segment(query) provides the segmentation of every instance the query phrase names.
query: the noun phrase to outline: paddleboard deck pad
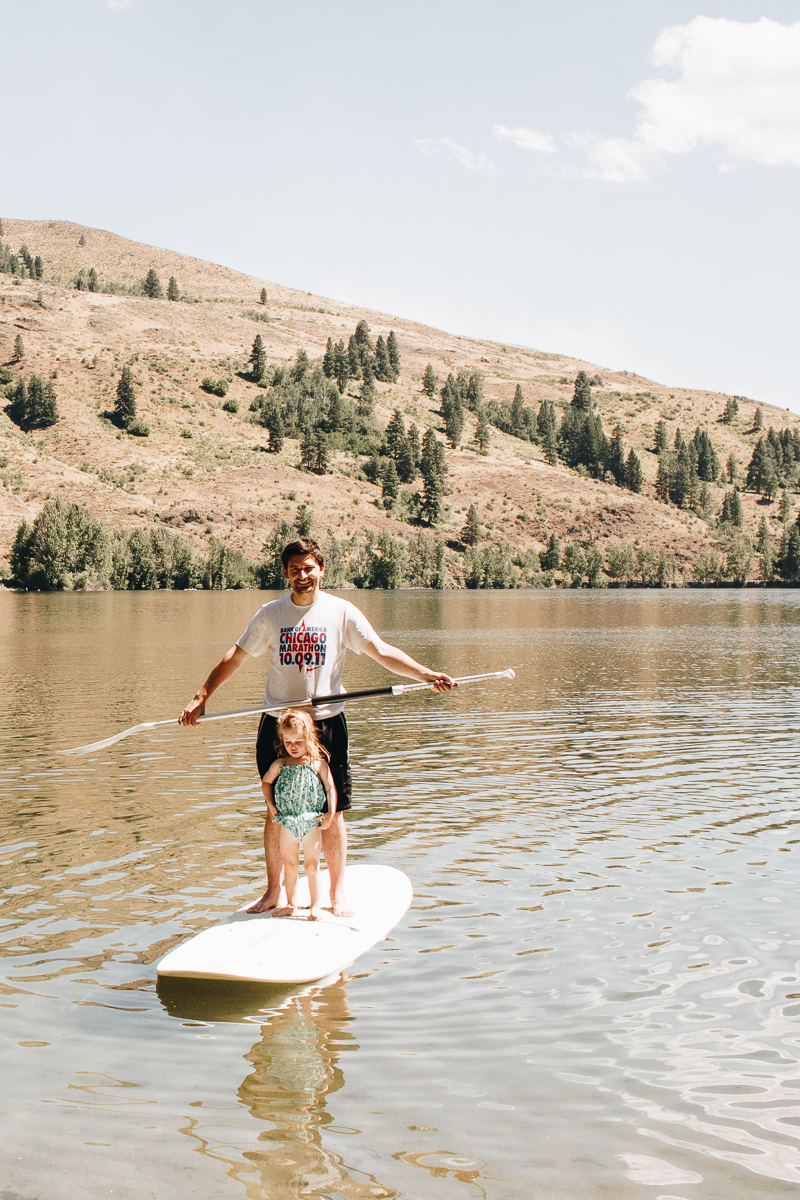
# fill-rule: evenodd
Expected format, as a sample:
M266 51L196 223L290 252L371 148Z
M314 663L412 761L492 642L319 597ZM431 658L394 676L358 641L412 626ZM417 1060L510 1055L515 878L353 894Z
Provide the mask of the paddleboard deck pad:
M390 866L357 865L346 868L346 893L355 916L335 917L326 910L318 921L308 920L308 885L304 876L297 882L295 915L275 918L273 911L253 915L242 909L176 947L157 963L158 976L272 983L307 983L342 971L389 933L409 908L413 895L411 882L404 873ZM329 907L329 872L319 872L320 906Z

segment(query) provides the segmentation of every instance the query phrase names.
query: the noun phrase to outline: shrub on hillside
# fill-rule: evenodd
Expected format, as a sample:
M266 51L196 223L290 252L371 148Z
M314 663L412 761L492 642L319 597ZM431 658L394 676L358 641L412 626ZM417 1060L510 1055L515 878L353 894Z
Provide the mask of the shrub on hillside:
M229 386L228 381L223 378L215 379L211 376L207 376L202 380L201 387L207 393L223 397L227 394Z

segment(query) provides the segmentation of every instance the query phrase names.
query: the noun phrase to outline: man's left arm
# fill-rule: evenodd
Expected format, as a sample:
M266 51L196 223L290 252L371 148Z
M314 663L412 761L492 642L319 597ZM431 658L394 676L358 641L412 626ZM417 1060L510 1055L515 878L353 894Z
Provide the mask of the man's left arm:
M413 679L419 682L433 684L434 690L444 692L458 686L448 674L432 670L420 664L403 651L375 636L375 639L364 646L362 652L396 674Z

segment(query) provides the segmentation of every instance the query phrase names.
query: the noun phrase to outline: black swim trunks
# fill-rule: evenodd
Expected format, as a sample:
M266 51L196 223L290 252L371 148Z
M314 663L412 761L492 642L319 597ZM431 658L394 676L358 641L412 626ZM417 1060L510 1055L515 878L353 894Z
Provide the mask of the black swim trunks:
M347 726L344 712L315 722L319 742L330 755L329 765L337 794L337 811L343 811L350 808L352 795L352 778L349 760L349 747ZM259 725L256 746L256 756L258 773L261 780L278 756L275 746L277 719L269 714L264 712ZM322 812L328 812L327 798Z

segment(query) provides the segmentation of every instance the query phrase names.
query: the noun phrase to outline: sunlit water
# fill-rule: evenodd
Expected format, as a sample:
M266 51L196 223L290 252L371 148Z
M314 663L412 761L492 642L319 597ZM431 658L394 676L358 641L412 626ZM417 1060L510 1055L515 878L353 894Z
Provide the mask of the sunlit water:
M242 720L140 735L88 760L58 757L57 749L98 739L134 723L176 714L264 598L251 594L0 595L0 726L3 1127L0 1192L5 1199L353 1197L709 1200L794 1194L800 1179L800 932L797 919L799 591L462 594L351 594L383 635L431 665L462 675L515 666L518 680L473 685L458 694L353 702L349 713L357 793L349 823L352 859L404 868L415 885L414 907L389 937L329 987L284 989L156 983L155 963L164 951L255 895L262 882L261 800L252 760L253 722ZM216 710L258 703L264 663L254 659L213 699ZM374 663L350 655L346 683L367 686L387 678Z

